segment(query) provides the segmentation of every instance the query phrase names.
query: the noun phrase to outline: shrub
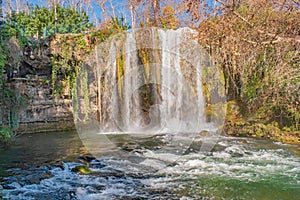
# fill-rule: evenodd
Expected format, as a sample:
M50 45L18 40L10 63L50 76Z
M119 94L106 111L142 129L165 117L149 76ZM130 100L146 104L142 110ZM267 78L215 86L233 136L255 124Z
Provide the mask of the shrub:
M0 131L0 142L6 144L8 144L10 142L12 137L12 133L10 128L6 126L5 126L1 128Z

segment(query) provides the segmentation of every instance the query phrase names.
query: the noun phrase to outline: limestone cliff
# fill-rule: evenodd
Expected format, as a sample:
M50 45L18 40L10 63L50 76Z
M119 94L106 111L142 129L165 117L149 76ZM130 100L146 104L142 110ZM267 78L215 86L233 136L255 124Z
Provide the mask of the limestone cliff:
M74 126L72 110L72 103L70 97L62 98L54 98L52 93L51 76L52 71L50 45L50 39L38 40L30 39L26 46L21 48L16 38L12 38L5 42L5 45L9 52L6 67L5 81L6 83L0 98L1 115L0 118L1 123L8 124L18 133L49 131L57 131L74 129Z

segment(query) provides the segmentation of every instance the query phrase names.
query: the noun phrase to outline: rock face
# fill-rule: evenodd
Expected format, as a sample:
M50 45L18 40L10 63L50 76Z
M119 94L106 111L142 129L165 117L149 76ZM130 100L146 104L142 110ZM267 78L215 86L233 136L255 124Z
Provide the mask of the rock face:
M50 43L49 39L39 40L31 40L25 47L21 48L16 38L14 36L5 42L5 47L9 50L9 54L6 66L7 79L16 78L25 78L31 76L45 76L50 78L52 69L50 56L51 56L49 47Z
M13 38L6 42L6 47L9 49L10 53L6 67L6 90L11 92L10 98L4 95L0 98L0 106L3 113L0 118L0 121L4 124L10 124L18 134L19 133L53 131L60 131L73 129L75 128L72 111L72 100L68 97L64 99L60 98L53 98L52 91L51 76L52 70L49 46L50 41L48 39L36 41L32 40L27 46L20 48L17 39Z
M74 126L72 110L72 103L71 99L52 99L51 87L48 82L46 82L42 79L20 79L13 79L9 82L9 86L16 96L22 97L21 101L17 102L17 109L13 112L16 112L16 120L18 124L16 131L19 133L33 132L50 131L58 131L74 129Z
M5 68L6 70L7 78L10 79L18 76L18 71L20 61L22 57L22 51L19 46L19 44L16 38L14 37L12 37L4 43L4 45L9 51L9 56L7 56L7 60Z
M28 74L42 76L47 76L51 75L51 61L50 57L51 55L49 47L50 43L49 39L45 39L43 40L34 40L25 47L23 49L23 53L20 71L20 76L25 78Z

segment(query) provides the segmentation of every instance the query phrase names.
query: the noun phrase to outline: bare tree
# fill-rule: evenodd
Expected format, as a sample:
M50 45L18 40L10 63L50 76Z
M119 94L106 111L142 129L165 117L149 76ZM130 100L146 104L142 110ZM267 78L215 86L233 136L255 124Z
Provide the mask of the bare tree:
M160 0L152 0L148 1L144 0L129 0L128 6L129 6L131 18L134 27L135 27L137 22L141 25L154 26L159 26L159 19L161 11L160 8Z
M11 17L13 13L18 13L27 9L26 3L25 1L17 0L2 0L1 3L2 17L4 11L5 16Z
M111 6L113 18L116 18L115 11L115 7L113 5L112 0L108 1L110 2L110 8Z
M11 18L13 10L12 0L5 0L3 1L3 5L2 9L3 7L3 13L4 11L6 17L7 15L10 19Z
M130 10L130 14L131 18L132 29L135 29L135 25L136 27L135 22L135 10L133 6L134 5L129 5Z
M225 1L217 0L223 10L224 14L216 17L212 20L209 19L203 20L198 29L199 33L198 40L200 44L207 48L216 62L223 70L227 77L225 82L229 99L240 99L250 113L260 112L266 114L268 119L278 119L279 125L284 126L289 125L288 122L280 119L286 118L299 129L299 109L299 84L294 84L299 82L300 73L299 68L300 39L299 30L300 25L299 8L296 1L290 0L250 0L242 2L243 9L239 9L239 1Z
M153 18L154 16L154 24L155 26L159 26L160 10L161 12L160 8L160 4L159 0L152 0L151 4L152 3L153 16L154 14Z
M104 20L105 25L107 23L107 19L108 15L107 17L107 11L106 13L107 9L105 5L106 1L107 0L97 0L98 4L100 7L102 11L102 13Z
M139 0L129 0L128 5L130 12L131 25L132 29L135 29L136 27L136 14L139 2L141 1Z

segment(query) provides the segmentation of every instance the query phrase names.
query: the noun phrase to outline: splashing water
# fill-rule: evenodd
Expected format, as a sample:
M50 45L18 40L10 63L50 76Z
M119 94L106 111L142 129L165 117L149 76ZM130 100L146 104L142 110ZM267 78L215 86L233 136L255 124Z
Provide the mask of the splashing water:
M28 136L17 137L17 143L10 149L0 151L1 160L7 162L11 159L7 166L16 166L7 171L10 175L1 178L0 183L3 188L2 194L4 198L13 200L28 199L47 199L51 200L66 199L78 200L101 199L211 199L264 199L268 200L279 199L290 200L300 195L300 169L299 154L300 150L298 146L275 144L269 141L244 138L237 138L221 137L209 155L199 151L197 143L201 140L195 140L188 151L184 154L173 164L153 173L149 173L148 167L160 168L158 160L165 159L172 159L172 153L164 156L154 151L144 149L145 144L149 145L157 139L136 140L134 146L136 153L143 153L145 157L153 159L151 163L145 159L139 164L135 164L126 159L102 158L93 160L88 164L92 172L84 175L76 172L72 169L83 164L67 161L47 163L40 163L41 156L46 161L59 159L62 155L50 155L49 150L56 152L64 150L60 153L68 155L78 147L79 138L75 139L76 133L71 134L61 133L47 135L41 134L32 134L33 143L28 143ZM121 148L128 149L131 144L124 141L133 142L128 136L114 134L114 141L123 144ZM74 147L67 149L63 147L73 143ZM61 134L65 135L60 140L56 139ZM0 167L4 167L4 163L1 163ZM45 145L35 146L41 143Z
M219 70L213 65L208 53L191 38L195 32L187 28L175 30L164 30L154 28L137 30L123 34L117 35L96 47L83 65L77 80L77 92L75 110L75 120L79 134L89 150L93 149L93 153L100 153L96 146L105 141L106 146L117 147L103 135L112 133L127 134L142 138L163 135L162 142L166 145L158 151L164 153L171 149L178 148L174 153L180 155L185 151L200 132L205 133L203 137L207 137L207 142L203 142L202 147L203 152L211 150L216 141L213 136L217 135L216 130L223 124L225 113L225 105L223 104L225 96L224 86L220 80ZM89 72L88 78L81 75ZM208 113L208 106L212 107Z

